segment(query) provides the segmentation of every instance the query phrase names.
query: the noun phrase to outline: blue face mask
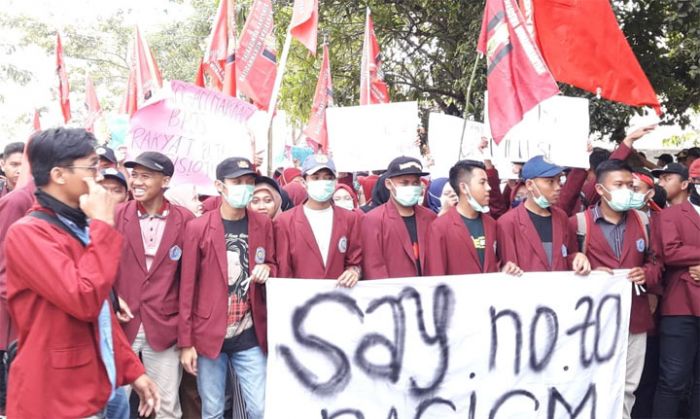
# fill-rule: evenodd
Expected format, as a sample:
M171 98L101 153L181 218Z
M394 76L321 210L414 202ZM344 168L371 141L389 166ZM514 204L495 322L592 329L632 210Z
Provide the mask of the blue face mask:
M252 199L254 192L254 185L227 185L226 187L227 191L224 197L229 205L234 208L245 208L249 203Z
M336 180L310 180L306 182L307 189L307 193L309 197L313 200L321 203L329 201L331 199L336 187Z
M543 196L539 190L539 188L533 183L534 188L536 189L539 196L535 196L533 192L533 200L540 208L545 209L550 208L551 204L546 197Z

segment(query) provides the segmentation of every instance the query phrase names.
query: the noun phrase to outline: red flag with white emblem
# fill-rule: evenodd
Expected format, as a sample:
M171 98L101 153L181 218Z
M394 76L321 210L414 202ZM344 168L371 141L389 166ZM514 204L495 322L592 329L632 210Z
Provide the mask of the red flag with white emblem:
M557 84L550 73L535 43L528 32L525 20L515 0L487 0L478 45L478 51L486 55L487 61L488 114L492 137L496 143L500 142L512 127L523 119L524 114L541 102L559 92Z
M271 0L255 0L241 34L240 41L236 54L236 76L239 91L252 100L260 109L267 109L269 106L277 72L277 60L275 44L273 12Z
M389 103L388 87L383 80L383 75L381 69L382 60L380 50L376 36L370 10L368 7L367 12L361 63L361 78L360 105L376 104L381 103Z

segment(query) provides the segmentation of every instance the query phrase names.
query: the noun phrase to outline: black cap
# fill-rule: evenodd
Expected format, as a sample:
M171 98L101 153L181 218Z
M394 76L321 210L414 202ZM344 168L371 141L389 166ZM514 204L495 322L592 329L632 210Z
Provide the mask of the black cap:
M678 161L686 159L688 156L688 151L686 148L675 154L677 161Z
M118 164L117 159L115 153L111 148L103 146L99 146L95 150L99 157L107 160L111 162L111 163Z
M172 176L174 173L174 166L172 161L165 155L161 153L149 151L150 152L143 152L134 159L124 163L125 168L133 168L136 166L142 166L154 171L163 173L166 176Z
M658 160L660 160L666 164L673 162L673 160L674 160L672 155L668 153L663 153L655 157Z
M671 163L660 169L656 169L651 171L654 177L659 177L664 174L677 174L681 176L682 180L687 180L689 176L688 168L680 163Z
M216 178L221 181L240 177L246 175L253 175L257 177L257 173L253 169L253 165L247 158L232 157L234 158L227 158L218 164L216 170Z
M404 175L410 175L425 176L429 174L429 173L423 171L423 167L421 162L415 158L404 156L394 158L388 166L386 174L386 179Z
M700 156L700 147L692 147L688 149L687 153L689 157L699 158Z
M108 168L101 171L101 173L102 177L106 179L114 179L118 181L125 187L127 187L127 182L125 177L122 173L117 170L113 168Z

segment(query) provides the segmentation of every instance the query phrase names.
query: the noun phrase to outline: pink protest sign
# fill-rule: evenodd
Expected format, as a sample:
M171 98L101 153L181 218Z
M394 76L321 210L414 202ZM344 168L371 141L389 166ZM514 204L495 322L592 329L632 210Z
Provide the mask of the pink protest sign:
M165 93L164 99L142 108L137 111L130 120L129 132L125 143L129 150L129 157L134 157L144 151L158 151L172 159L176 169L171 185L194 184L200 193L216 194L213 183L215 178L215 168L218 163L227 157L244 157L249 159L253 157L254 140L246 123L256 110L255 106L229 96L180 81L170 81L170 92Z

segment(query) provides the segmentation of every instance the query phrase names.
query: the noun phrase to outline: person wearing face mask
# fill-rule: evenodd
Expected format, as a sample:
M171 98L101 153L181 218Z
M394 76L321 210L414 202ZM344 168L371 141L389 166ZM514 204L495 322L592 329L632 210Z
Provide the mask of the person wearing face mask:
M478 161L462 160L450 169L449 182L458 195L459 200L457 205L449 209L444 216L438 218L432 223L428 236L426 274L432 276L470 274L497 272L501 269L508 274L519 275L523 272L512 262L500 263L496 256L496 222L489 214L490 193L491 189L484 164Z
M324 155L311 155L305 160L302 171L308 198L305 203L281 214L275 221L275 241L279 269L278 276L284 278L327 279L336 279L340 287L353 287L361 277L362 251L360 240L360 217L357 213L335 208L332 198L336 185L336 170L333 161Z
M574 229L570 228L566 213L557 206L562 186L560 177L564 169L549 162L542 156L534 156L523 166L522 174L528 193L524 202L498 219L497 230L498 255L501 260L513 262L526 272L543 271L562 271L573 270L576 274L583 275L590 273L590 264L586 256L579 252Z
M654 287L660 279L661 270L654 257L653 243L649 238L649 222L646 214L633 208L640 204L633 202L633 177L631 168L622 160L607 160L599 165L596 171L597 184L596 189L600 197L599 204L570 218L570 225L577 230L577 235L581 251L587 256L593 269L609 270L614 269L629 269L628 279L635 284L630 290L632 297L627 354L626 381L624 399L623 418L630 418L635 401L635 393L643 371L646 348L647 332L653 328L653 319L645 287Z
M186 372L197 376L197 383L202 403L202 417L222 417L224 410L226 383L229 368L234 369L239 379L249 419L260 419L264 417L266 359L264 353L266 349L266 311L263 283L276 273L275 250L273 239L272 222L268 216L246 209L252 198L257 175L250 161L244 158L227 158L217 166L215 186L223 198L219 211L211 211L188 223L184 234L191 239L185 243L180 288L180 304L178 345L181 349L180 360Z
M421 276L425 268L426 258L427 233L431 222L436 218L436 214L419 204L423 188L420 177L427 175L418 159L403 156L395 159L389 164L385 177L385 186L390 192L390 200L366 214L362 222L363 268L365 279L376 279Z
M693 162L691 173L694 179L692 185L686 180L689 172L683 173L681 168L676 166L681 184L688 184L683 193L687 196L685 200L673 200L671 206L663 210L659 217L665 269L662 281L664 291L660 305L661 315L659 326L660 347L659 366L659 377L653 404L652 417L680 417L679 409L683 398L692 382L689 417L700 417L700 195L700 167L695 167ZM673 164L669 164L662 170L674 176L669 170L673 168ZM665 189L673 179L666 178ZM663 183L665 174L661 173ZM656 176L660 172L652 171Z
M177 321L181 259L185 239L184 230L185 224L195 216L186 208L172 204L163 196L174 172L174 165L168 157L158 152L145 152L124 164L130 171L129 182L134 198L118 207L115 217L115 227L125 238L121 253L121 260L115 284L116 291L126 302L134 317L121 325L135 353L140 354L147 372L154 378L162 392L162 403L156 417L179 417L181 413L178 391L182 374L177 347Z
M342 184L337 184L336 189L333 195L334 206L342 208L352 211L358 210L359 206L358 198L355 192L349 186Z
M687 167L679 163L671 163L663 168L652 170L652 174L659 179L659 185L665 189L667 194L667 201L670 206L679 205L687 202L692 185L689 179L689 172Z

